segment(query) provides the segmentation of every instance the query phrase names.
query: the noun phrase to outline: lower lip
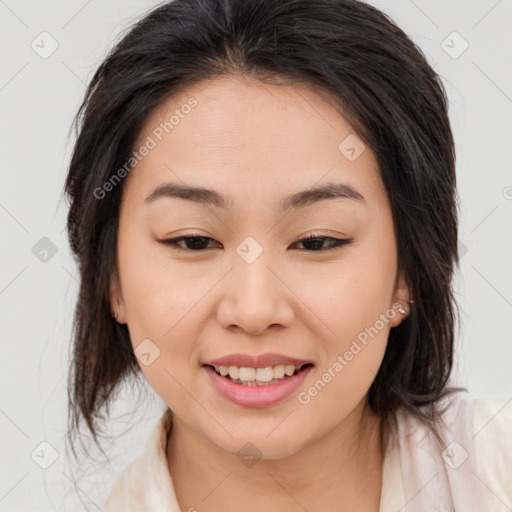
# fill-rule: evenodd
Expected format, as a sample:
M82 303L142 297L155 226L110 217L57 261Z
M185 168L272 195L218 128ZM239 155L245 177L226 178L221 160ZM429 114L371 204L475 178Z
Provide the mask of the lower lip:
M257 386L252 386L235 383L224 377L217 374L212 367L204 365L203 367L211 379L213 384L222 395L236 404L247 407L263 407L272 405L286 398L294 392L301 384L308 373L312 370L313 366L308 366L294 375L285 379L281 382L267 385Z

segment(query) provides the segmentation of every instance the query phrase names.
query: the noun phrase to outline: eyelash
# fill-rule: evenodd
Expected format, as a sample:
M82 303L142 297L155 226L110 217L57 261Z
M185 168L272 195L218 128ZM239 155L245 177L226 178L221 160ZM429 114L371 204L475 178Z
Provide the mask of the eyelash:
M314 240L331 240L334 242L331 247L318 250L306 250L306 252L325 252L334 250L340 248L353 242L353 239L340 239L332 237L326 237L311 235L294 243L308 242ZM160 242L174 249L192 252L202 252L208 249L191 249L179 246L178 242L185 240L195 239L214 240L210 237L206 237L201 235L190 235L176 238L160 240Z

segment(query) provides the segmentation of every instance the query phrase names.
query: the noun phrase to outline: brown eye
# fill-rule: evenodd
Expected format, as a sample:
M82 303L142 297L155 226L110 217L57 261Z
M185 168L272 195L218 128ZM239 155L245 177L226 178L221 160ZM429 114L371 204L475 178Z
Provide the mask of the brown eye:
M209 247L205 247L208 241L213 240L212 238L198 235L196 236L189 236L181 237L170 239L161 240L161 243L171 246L175 248L183 250L196 251L202 251L207 249ZM185 240L185 247L184 247L178 243Z
M209 241L215 241L211 237L207 237L199 235L194 235L162 240L160 242L173 248L187 251L198 252L206 250L213 247L207 247ZM353 239L341 239L330 237L310 236L299 241L295 244L303 244L307 252L325 252L352 243ZM324 247L325 241L330 241L329 247ZM185 246L181 245L183 241Z
M298 244L302 244L306 247L311 247L312 249L306 249L310 252L323 252L327 251L332 250L341 246L349 244L354 240L352 239L340 239L332 237L327 237L311 236L297 242ZM330 247L324 248L322 247L325 241L329 241L327 240L331 241Z

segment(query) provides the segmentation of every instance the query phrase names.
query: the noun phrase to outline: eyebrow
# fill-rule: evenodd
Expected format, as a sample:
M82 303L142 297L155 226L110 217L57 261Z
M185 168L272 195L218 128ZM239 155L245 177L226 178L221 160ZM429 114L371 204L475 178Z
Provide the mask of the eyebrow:
M327 199L349 199L366 205L365 197L352 186L348 184L332 182L324 184L302 191L294 193L284 198L279 206L280 211L302 208ZM150 204L161 198L177 198L215 207L228 210L232 208L233 202L232 197L224 195L214 190L197 186L190 186L167 182L160 185L145 199L144 205Z

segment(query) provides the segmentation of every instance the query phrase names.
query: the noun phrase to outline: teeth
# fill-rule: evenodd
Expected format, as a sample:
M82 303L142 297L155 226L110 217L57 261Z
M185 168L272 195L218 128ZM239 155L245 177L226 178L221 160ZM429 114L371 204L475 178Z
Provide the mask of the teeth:
M258 368L256 371L255 376L255 380L262 382L268 382L272 380L273 380L273 368L271 367L266 367L264 368ZM244 380L248 380L246 379L241 379Z
M238 374L238 378L243 381L253 381L255 380L256 372L255 368L252 368L242 367L239 369L237 368L235 373L237 373ZM230 377L234 379L237 378L237 377L236 377L230 374ZM230 367L230 373L231 371L231 367Z
M273 368L273 375L275 379L280 379L284 377L285 373L285 366L283 365L278 365Z
M233 379L238 379L239 377L239 368L235 366L230 366L228 370L229 374L229 376Z
M294 365L287 365L284 367L284 371L287 376L292 376L295 370L296 369Z
M241 367L233 366L214 366L216 372L223 376L228 376L234 381L239 380L243 382L257 382L268 383L274 380L284 378L284 376L291 376L302 367L301 365L279 365L272 367L270 366L262 368Z

